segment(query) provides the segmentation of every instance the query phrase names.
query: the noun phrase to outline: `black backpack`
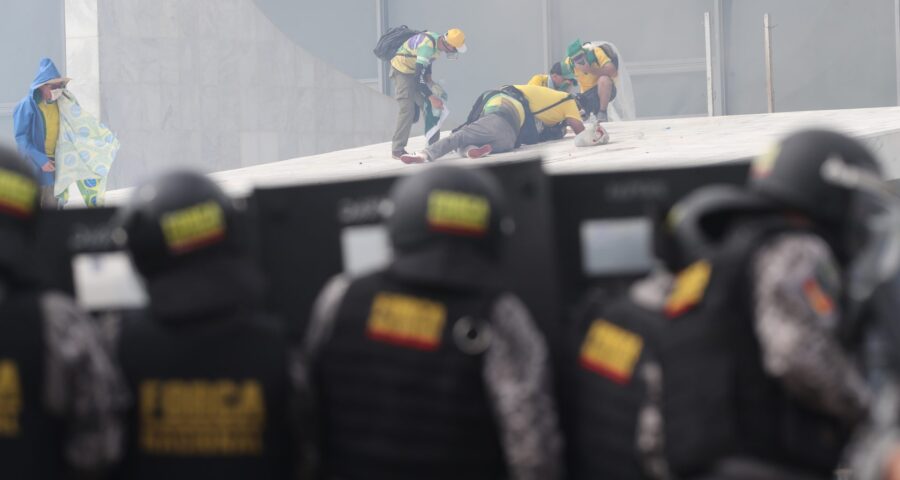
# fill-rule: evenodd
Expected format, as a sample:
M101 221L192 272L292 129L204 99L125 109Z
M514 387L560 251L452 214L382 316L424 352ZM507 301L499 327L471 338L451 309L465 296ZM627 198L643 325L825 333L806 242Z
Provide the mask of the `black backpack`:
M412 37L418 34L427 32L409 29L405 24L400 26L391 28L379 39L373 52L376 57L384 61L390 61L396 56L398 51L403 44ZM433 44L436 44L436 40L426 33L426 37L431 40ZM403 55L409 57L413 55Z

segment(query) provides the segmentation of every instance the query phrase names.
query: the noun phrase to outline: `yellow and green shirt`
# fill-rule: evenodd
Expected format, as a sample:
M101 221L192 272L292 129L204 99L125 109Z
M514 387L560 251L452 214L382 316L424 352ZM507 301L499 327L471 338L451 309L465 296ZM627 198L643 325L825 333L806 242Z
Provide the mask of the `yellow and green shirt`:
M576 68L571 58L567 58L563 61L572 69L577 80L582 93L586 92L596 87L599 77L590 73L582 72ZM593 52L597 59L597 64L600 68L612 62L611 60L604 50L599 47L595 47ZM617 76L612 79L616 80Z
M432 31L418 34L412 36L399 48L397 53L391 61L392 67L405 74L414 74L416 70L416 64L421 64L427 66L439 57L439 51L437 48L437 40L441 35Z
M549 86L549 75L543 74L534 75L528 83L528 85L547 87Z
M545 87L530 85L515 85L515 88L522 92L528 102L530 107L533 112L539 111L565 99L569 94ZM581 116L575 99L570 99L536 115L535 118L548 126L556 125L568 119L581 120ZM512 109L518 117L520 128L524 122L525 115L523 105L512 97L505 94L498 94L487 101L483 111L484 115L496 113L502 109Z
M481 115L497 113L513 122L513 116L516 118L519 129L523 125L525 117L524 107L521 103L509 95L503 93L492 96L485 104Z
M49 157L55 157L55 153L56 149L59 132L59 126L60 122L59 111L57 103L47 103L43 101L39 101L38 106L42 114L45 126L45 149L44 153Z
M544 87L551 88L558 91L567 92L570 86L569 82L567 82L562 85L555 85L551 86L550 83L551 83L550 76L546 74L537 74L539 75L534 75L528 83L528 85L535 86L539 86Z
M539 111L566 98L568 94L564 92L557 91L549 88L530 85L516 85L515 87L522 92L528 101L531 109L534 112ZM569 99L535 116L536 119L548 126L556 125L568 119L581 120L581 116L575 99Z

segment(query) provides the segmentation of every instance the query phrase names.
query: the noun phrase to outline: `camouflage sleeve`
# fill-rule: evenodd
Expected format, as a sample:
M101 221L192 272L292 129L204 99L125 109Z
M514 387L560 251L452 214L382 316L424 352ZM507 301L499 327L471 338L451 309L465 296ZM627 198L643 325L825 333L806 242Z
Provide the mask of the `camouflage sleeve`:
M50 293L41 298L46 347L44 401L49 411L64 418L66 423L66 436L64 444L64 455L69 465L78 470L89 472L102 470L121 458L123 446L123 412L128 407L129 397L121 373L112 361L99 333L88 317L78 309L68 297L57 293Z
M874 398L869 419L857 427L853 440L844 453L844 464L848 466L854 480L878 480L890 478L889 468L900 454L900 417L900 389L895 382L886 382Z
M841 313L838 303L841 296L841 282L836 262L827 244L819 237L807 234L791 234L778 237L760 249L754 260L753 269L755 304L755 326L762 353L764 367L769 374L779 379L786 389L813 407L848 421L854 421L865 411L869 396L868 388L858 368L838 343L835 336Z
M486 351L484 374L489 397L493 403L501 433L500 439L504 449L511 479L518 480L550 480L562 477L561 454L562 442L556 408L552 392L549 356L543 337L534 324L529 313L520 300L510 294L500 298L494 307L491 323L493 333L490 348Z

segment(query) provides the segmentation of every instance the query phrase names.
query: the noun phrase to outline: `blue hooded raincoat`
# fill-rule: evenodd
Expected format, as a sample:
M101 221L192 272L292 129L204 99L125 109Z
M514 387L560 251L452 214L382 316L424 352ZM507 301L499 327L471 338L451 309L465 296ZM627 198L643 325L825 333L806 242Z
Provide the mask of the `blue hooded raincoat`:
M16 140L20 154L32 161L40 180L41 186L54 185L54 172L44 172L40 169L49 161L48 152L44 152L46 131L43 116L39 110L36 98L39 94L37 90L39 86L51 80L62 78L58 70L50 58L43 58L40 62L40 66L27 96L20 101L14 112L14 127ZM54 152L49 152L51 156Z

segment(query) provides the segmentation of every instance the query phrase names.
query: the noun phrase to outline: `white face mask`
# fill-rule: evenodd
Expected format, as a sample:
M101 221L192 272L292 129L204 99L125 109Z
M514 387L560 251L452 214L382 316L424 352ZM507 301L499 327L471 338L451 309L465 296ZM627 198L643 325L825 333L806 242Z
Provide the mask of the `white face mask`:
M58 88L60 89L55 89L51 90L50 95L50 100L51 102L55 102L62 96L63 90L62 88Z

